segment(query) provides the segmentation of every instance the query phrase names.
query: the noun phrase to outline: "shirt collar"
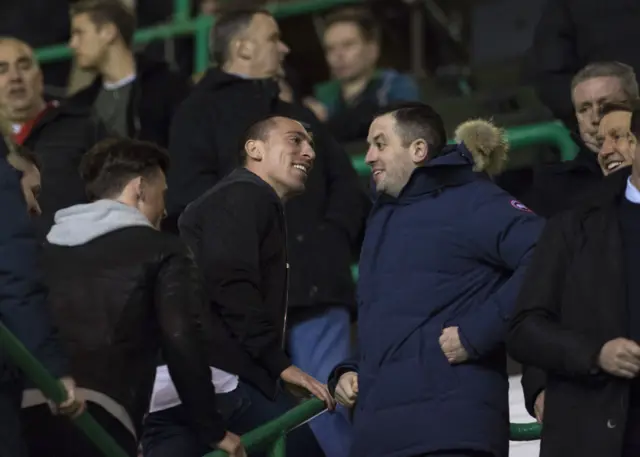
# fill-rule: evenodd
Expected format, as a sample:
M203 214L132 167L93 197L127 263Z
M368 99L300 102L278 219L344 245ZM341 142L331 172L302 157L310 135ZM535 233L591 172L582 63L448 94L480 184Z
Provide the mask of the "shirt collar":
M639 190L635 187L631 181L631 177L629 177L627 181L627 184L625 192L625 198L630 202L636 204L640 204L640 190Z

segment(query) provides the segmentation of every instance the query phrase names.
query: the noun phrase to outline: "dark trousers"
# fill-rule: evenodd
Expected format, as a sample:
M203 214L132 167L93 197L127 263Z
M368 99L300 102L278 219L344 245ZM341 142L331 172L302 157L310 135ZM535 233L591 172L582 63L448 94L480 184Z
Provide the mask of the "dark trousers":
M25 439L30 456L35 457L45 456L50 457L104 457L91 440L66 417L53 416L47 405L39 405L22 410L22 421ZM98 405L91 403L87 403L87 410L105 430L120 445L127 455L137 457L137 443L132 433L116 419Z
M26 457L26 449L22 437L22 430L20 420L20 410L22 395L22 383L17 381L4 381L0 383L0 457Z
M149 414L145 421L142 442L144 457L201 457L212 450L200 441L189 425L184 408L180 406ZM229 430L239 436L283 414L297 404L287 392L280 392L275 401L270 401L263 394L247 384L241 383L235 391L225 394L216 395L217 408L225 420ZM320 457L324 456L309 426L305 424L297 428L287 435L287 457ZM252 457L267 455L264 453L251 453Z

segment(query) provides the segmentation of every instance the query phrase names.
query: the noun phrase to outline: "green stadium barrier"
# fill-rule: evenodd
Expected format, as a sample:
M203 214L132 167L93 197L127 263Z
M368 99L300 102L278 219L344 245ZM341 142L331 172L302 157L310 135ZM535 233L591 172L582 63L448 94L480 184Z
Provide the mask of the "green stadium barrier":
M317 399L311 399L294 408L278 418L251 431L242 436L241 440L246 449L248 454L267 449L269 457L285 457L285 438L287 433L298 426L324 411L325 408L323 402ZM532 441L540 438L541 430L541 425L537 423L510 423L510 440L515 441ZM229 455L225 452L219 450L205 455L204 457L223 457Z
M59 381L52 376L35 358L13 334L0 322L0 346L9 357L42 392L46 397L59 404L67 399L66 391ZM76 426L83 431L88 438L98 447L105 457L129 457L113 439L86 410L83 414L73 420Z

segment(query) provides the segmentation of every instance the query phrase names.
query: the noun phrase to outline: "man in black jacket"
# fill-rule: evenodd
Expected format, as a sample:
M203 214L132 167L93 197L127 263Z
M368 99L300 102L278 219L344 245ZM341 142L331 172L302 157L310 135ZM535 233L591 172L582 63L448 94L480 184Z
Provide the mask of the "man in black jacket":
M570 455L630 457L640 455L640 386L638 376L640 372L640 319L637 306L640 299L640 283L638 279L638 258L640 251L640 150L636 139L640 137L640 110L635 108L631 121L631 133L610 135L604 142L626 142L634 153L633 165L613 174L603 181L597 197L575 209L560 214L549 221L540 240L519 296L507 343L510 354L519 362L545 370L549 378L546 386L544 423L541 447L541 457L550 457Z
M236 170L188 206L180 220L180 231L194 253L203 275L209 303L244 350L244 354L228 353L218 367L238 376L244 395L235 402L234 420L240 434L285 412L296 404L289 394L280 389L280 380L309 392L324 401L331 410L334 402L325 386L292 364L283 347L286 328L288 267L286 247L286 231L282 201L304 190L307 177L313 167L315 156L309 133L298 121L272 115L254 124L245 135L242 150L244 166ZM149 431L144 447L151 446L159 451L147 455L151 457L176 455L199 457L203 451L192 444L181 417L175 410L168 410L150 414L147 424ZM306 424L287 436L287 456L308 456L323 455Z
M65 346L69 352L72 372L91 413L130 456L137 456L137 439L142 431L142 420L148 409L156 370L157 354L161 353L187 413L190 427L204 448L221 448L237 457L245 456L238 437L225 431L224 420L217 411L206 349L219 351L208 344L206 339L212 319L203 299L197 268L186 246L176 237L156 230L164 213L165 172L168 165L167 153L150 143L124 139L101 142L82 159L81 172L93 203L73 206L57 212L56 223L49 232L43 254L46 284L49 288L49 305ZM86 457L101 454L72 424L49 416L39 390L26 390L23 398L25 434L31 455L53 454Z
M69 375L68 361L64 355L53 327L46 304L46 290L43 286L41 271L38 266L38 246L34 236L25 201L25 196L21 190L20 172L8 164L8 150L2 137L0 135L0 205L4 216L0 225L0 320L46 368L51 375L62 378ZM23 380L18 371L6 355L0 353L0 457L26 457L26 450L21 441L20 409ZM75 397L74 381L69 378L63 378L63 384L67 389L72 405Z
M125 6L121 0L82 0L71 6L72 25L70 46L74 53L79 67L97 72L99 76L90 86L75 94L70 100L72 104L92 109L111 132L127 137L153 142L167 148L170 122L177 108L189 91L189 79L170 69L165 62L152 61L141 56L135 57L131 48L136 25L135 13Z
M32 50L26 43L12 38L0 39L0 113L11 122L13 141L26 147L37 156L42 173L42 193L39 202L43 214L35 221L38 238L43 240L53 223L55 212L68 206L86 202L86 195L78 171L78 166L84 153L107 135L104 126L91 116L91 112L87 109L53 101L45 101L43 91L43 76Z
M303 194L285 203L290 270L289 302L291 306L288 325L290 329L288 345L294 363L316 378L325 382L335 364L351 356L350 314L355 308L355 295L350 266L359 251L364 224L370 203L360 186L357 175L344 151L327 130L306 108L281 101L277 79L282 77L282 60L289 49L280 40L278 25L267 11L239 9L218 15L212 34L213 58L218 67L209 70L180 107L171 126L170 151L173 165L168 177L168 226L172 226L186 206L204 193L238 165L237 141L251 124L265 116L278 114L303 122L313 135L316 158ZM350 443L350 424L342 413L318 417L311 425L326 454L332 457L346 457Z
M534 182L529 194L522 198L523 202L539 215L546 217L551 217L562 211L574 208L598 188L605 174L611 173L628 164L610 160L600 161L603 152L609 156L606 150L602 151L602 143L598 136L602 119L613 103L613 111L618 111L631 102L638 99L639 93L635 74L632 68L619 62L596 62L586 66L575 75L571 84L571 97L574 104L575 117L578 122L578 133L576 141L580 148L577 157L573 160L546 166L536 171ZM525 368L522 380L526 406L529 412L541 422L543 416L545 374L536 368ZM628 121L622 130L628 130Z

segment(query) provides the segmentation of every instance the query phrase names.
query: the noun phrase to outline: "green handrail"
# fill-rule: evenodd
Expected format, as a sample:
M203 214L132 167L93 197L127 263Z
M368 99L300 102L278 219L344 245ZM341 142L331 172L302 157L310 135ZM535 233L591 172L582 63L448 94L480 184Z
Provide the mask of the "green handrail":
M311 399L292 409L281 416L243 435L241 440L246 449L248 454L267 449L269 457L285 457L285 435L294 428L322 412L325 408L323 402L318 399ZM510 441L532 441L540 438L541 430L541 425L537 423L510 423ZM226 452L219 450L205 455L204 457L223 457L228 455Z
M141 29L134 34L134 44L144 44L152 41L168 39L179 36L194 35L195 43L194 56L195 60L194 73L205 71L209 64L209 31L214 22L214 18L202 15L194 18L189 18L189 0L174 0L175 12L172 23ZM306 0L286 3L269 4L268 8L276 18L280 19L293 16L319 12L338 6L358 3L363 0ZM39 62L44 63L69 59L73 56L66 43L39 48L34 51Z
M508 141L512 150L515 150L526 147L539 144L545 144L556 146L560 151L562 160L564 161L573 159L576 155L579 148L573 140L569 130L560 122L549 122L537 124L527 125L510 128L506 130ZM370 170L365 161L365 154L352 157L352 162L359 175L364 176L369 176Z
M325 407L324 403L320 400L315 398L306 401L275 419L241 436L241 440L248 453L264 450L269 447L269 457L284 457L284 437L288 432L317 415L324 411ZM222 457L228 454L223 451L219 450L205 455L204 457Z
M67 396L65 390L59 381L55 379L9 330L0 321L0 346L4 349L11 359L38 388L43 392L46 397L57 403L65 402ZM82 430L85 434L100 450L107 457L129 457L124 451L87 411L74 419L75 425Z

